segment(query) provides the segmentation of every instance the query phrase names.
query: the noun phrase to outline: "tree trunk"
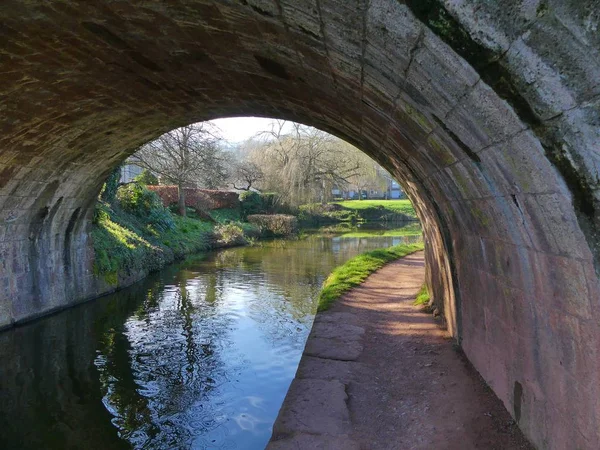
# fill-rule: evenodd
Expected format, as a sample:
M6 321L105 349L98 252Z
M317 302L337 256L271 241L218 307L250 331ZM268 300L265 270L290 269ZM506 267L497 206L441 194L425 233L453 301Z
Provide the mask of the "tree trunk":
M184 187L182 183L181 182L178 186L178 202L179 214L183 217L187 216L186 215L185 196L185 192Z

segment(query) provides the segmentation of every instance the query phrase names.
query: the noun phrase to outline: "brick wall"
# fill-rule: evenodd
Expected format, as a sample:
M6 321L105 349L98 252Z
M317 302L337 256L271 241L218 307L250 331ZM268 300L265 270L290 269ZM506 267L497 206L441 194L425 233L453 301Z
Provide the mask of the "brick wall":
M239 207L238 193L234 192L221 190L211 190L192 188L185 188L185 196L186 206L206 211L207 210L219 209L223 208L232 209ZM178 190L177 186L165 185L167 186L148 186L149 189L157 193L162 200L165 206L169 206L178 203Z

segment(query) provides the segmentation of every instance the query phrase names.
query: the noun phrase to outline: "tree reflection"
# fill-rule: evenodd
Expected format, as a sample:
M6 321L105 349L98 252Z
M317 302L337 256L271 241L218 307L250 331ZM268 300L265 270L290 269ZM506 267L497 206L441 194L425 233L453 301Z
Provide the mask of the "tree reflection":
M360 237L349 239L331 236L310 235L303 239L265 242L258 246L225 250L208 254L166 269L142 282L113 295L0 335L0 435L5 448L117 448L129 445L138 448L182 448L221 445L262 448L270 436L270 427L295 371L316 307L316 299L324 279L333 268L358 252L392 244L395 238L382 236L375 239Z

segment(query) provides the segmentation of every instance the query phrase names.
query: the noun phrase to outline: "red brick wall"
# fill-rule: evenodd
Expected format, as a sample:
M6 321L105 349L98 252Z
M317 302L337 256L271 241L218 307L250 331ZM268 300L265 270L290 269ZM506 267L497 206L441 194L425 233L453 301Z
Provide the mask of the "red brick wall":
M238 194L234 192L219 190L211 190L192 188L185 188L186 200L186 206L202 210L209 210L225 208L237 208L239 205ZM162 200L165 206L169 206L178 202L178 190L177 186L171 185L165 186L146 186L151 190L157 193Z

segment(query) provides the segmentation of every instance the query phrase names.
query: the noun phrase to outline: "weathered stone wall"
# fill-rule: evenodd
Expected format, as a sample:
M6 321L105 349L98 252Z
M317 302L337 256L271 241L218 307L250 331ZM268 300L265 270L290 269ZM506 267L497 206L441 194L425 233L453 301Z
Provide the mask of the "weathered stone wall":
M226 0L61 2L7 0L0 7L0 327L94 296L101 288L92 273L93 256L87 232L94 200L107 173L142 143L182 124L219 117L254 115L291 119L323 128L357 145L397 176L417 207L427 238L428 279L452 331L470 359L539 448L594 448L600 437L600 387L597 382L600 328L594 317L600 307L598 272L600 99L599 16L594 1L406 0Z

